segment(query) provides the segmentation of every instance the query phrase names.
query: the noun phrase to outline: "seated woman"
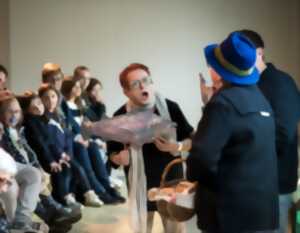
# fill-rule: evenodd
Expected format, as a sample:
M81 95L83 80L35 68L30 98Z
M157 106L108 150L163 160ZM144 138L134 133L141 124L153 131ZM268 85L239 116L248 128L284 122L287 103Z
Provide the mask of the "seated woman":
M90 78L88 86L86 87L85 94L87 100L86 102L88 103L84 110L84 114L86 118L92 122L100 121L101 120L107 118L106 111L106 107L103 101L101 91L102 93L102 88L103 88L101 83L98 79L92 78ZM109 176L109 178L110 182L113 187L119 188L123 185L123 181L112 176ZM97 139L95 140L99 146L101 151L102 151L102 154L106 155L106 143L98 137L92 137ZM111 174L111 170L113 166L111 164L110 160L105 156L106 163L106 167L108 171L109 174Z
M85 101L86 105L83 109L83 114L87 120L92 122L99 121L102 119L106 118L106 108L102 100L101 94L102 86L99 80L95 79L96 78L91 78L87 87L85 91ZM106 143L98 137L94 136L91 136L98 145L103 159L107 161L106 154ZM83 96L81 95L80 99L83 99Z
M98 197L92 189L88 179L84 170L80 164L73 158L73 137L71 133L64 127L63 120L57 112L58 100L58 94L54 88L49 85L43 85L39 90L39 95L45 107L45 110L42 115L39 116L40 120L39 121L40 128L43 127L44 135L51 135L51 143L46 147L52 154L52 156L56 158L56 163L59 167L59 165L70 167L73 174L76 174L76 179L72 179L75 183L76 188L73 187L74 192L77 193L77 186L84 197L84 204L88 206L100 207L104 204ZM59 185L60 180L54 183L58 186L53 188L56 190L55 195L61 201L66 203L70 205L77 203L73 195L69 193L71 188L70 185L70 181L66 184ZM62 189L65 189L66 191L62 193Z
M31 92L26 92L23 96L19 96L18 99L23 111L24 117L23 125L26 139L31 148L32 148L38 157L38 159L44 170L50 174L53 188L53 193L57 193L60 200L71 194L70 193L71 171L68 163L63 159L63 153L52 153L55 149L55 145L52 139L48 133L47 122L46 118L43 116L44 112L44 106L39 97L35 94Z
M125 199L114 189L110 185L108 173L99 150L98 144L91 138L86 139L83 137L81 128L84 123L83 120L84 116L80 109L80 104L81 89L79 81L73 81L72 77L68 77L63 80L61 91L65 99L62 102L62 109L67 117L71 128L75 136L74 139L74 155L77 160L81 163L85 170L87 174L92 186L100 198L106 203L114 203L125 202Z
M107 117L106 114L106 107L104 103L101 95L102 89L102 85L100 81L94 78L91 78L88 85L86 89L86 95L89 103L84 113L84 114L91 122L99 121Z

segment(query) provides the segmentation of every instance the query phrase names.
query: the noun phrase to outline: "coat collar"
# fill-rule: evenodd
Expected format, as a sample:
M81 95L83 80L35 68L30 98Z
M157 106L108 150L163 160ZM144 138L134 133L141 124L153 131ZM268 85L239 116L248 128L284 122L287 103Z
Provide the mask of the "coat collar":
M223 98L228 102L230 102L239 113L243 115L250 113L261 112L266 112L271 113L271 109L267 101L256 85L253 85L249 86L233 86L229 88L223 90L218 94L219 98Z

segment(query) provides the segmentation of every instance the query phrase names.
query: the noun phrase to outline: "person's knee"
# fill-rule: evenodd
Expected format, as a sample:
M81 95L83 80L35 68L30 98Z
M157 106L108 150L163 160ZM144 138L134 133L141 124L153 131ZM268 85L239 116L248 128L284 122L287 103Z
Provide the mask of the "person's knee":
M26 177L25 181L29 184L37 184L41 185L42 181L42 172L38 169L34 167L27 167L25 172L24 170L24 176L26 176Z

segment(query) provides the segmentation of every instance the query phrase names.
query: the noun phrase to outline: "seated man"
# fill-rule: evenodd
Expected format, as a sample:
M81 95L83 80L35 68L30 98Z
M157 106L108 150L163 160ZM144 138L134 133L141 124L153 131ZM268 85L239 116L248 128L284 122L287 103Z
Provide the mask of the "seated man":
M1 148L0 149L0 155L1 159L0 168L0 195L8 191L9 187L11 184L12 180L15 175L17 171L16 165L14 160ZM1 205L0 210L0 233L8 233L8 223L5 216L4 212Z
M23 165L15 162L11 156L0 147L0 156L1 160L0 169L0 201L2 202L5 213L2 211L0 219L0 232L8 232L8 227L12 230L20 230L26 232L28 231L33 232L48 232L48 228L47 225L33 222L31 218L34 210L35 210L38 200L39 192L41 188L41 176L37 169L30 166Z

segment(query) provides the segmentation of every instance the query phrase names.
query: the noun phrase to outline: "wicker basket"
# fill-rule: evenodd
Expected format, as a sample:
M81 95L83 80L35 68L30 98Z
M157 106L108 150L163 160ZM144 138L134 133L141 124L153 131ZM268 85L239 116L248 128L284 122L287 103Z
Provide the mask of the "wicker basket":
M170 219L171 220L180 222L190 220L188 219L192 218L195 213L194 209L187 208L180 206L177 205L173 203L168 202L164 200L160 200L156 202L157 206L157 208L160 214ZM160 185L160 190L161 188L170 187L175 187L179 182L184 181L185 181L185 179L181 179L169 181L166 182L166 178L168 173L172 167L176 164L185 162L185 159L180 158L172 161L167 165L163 172Z

